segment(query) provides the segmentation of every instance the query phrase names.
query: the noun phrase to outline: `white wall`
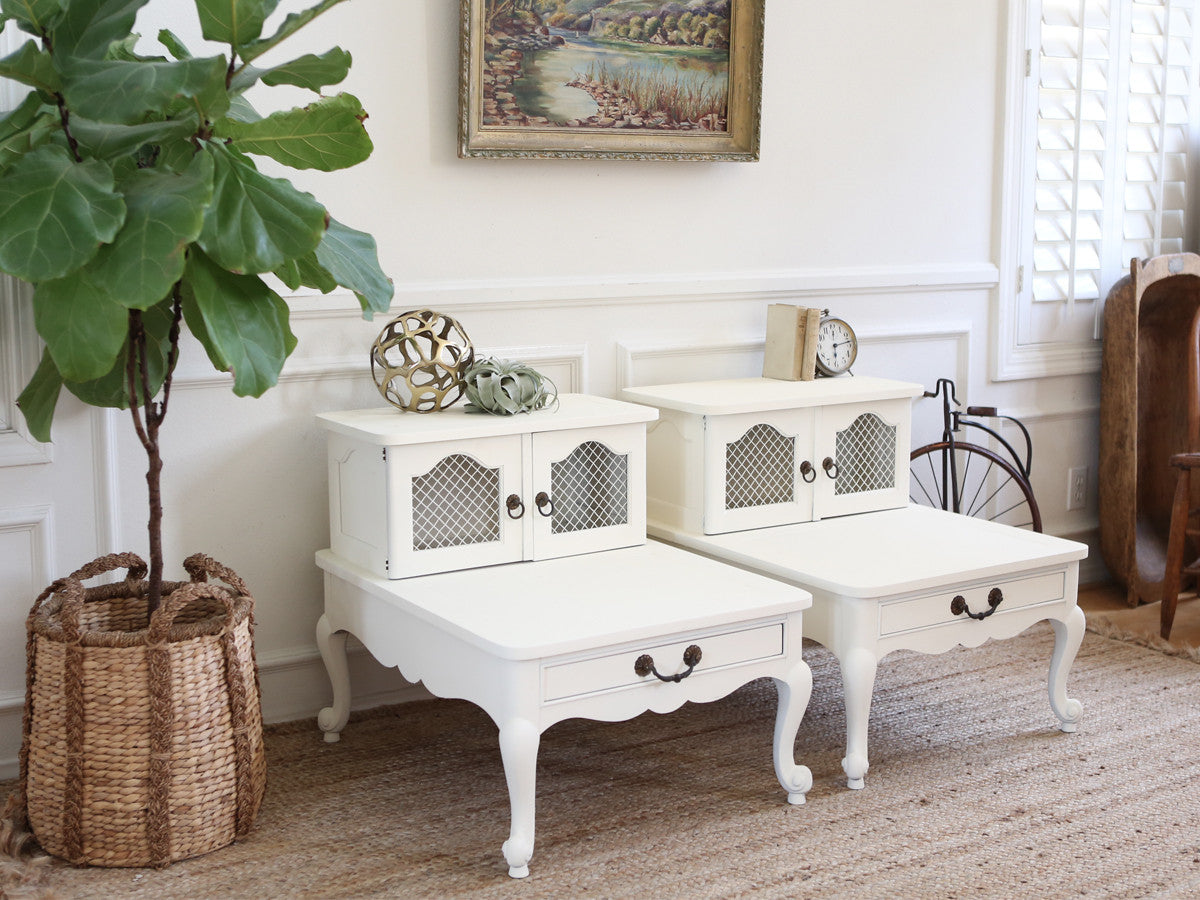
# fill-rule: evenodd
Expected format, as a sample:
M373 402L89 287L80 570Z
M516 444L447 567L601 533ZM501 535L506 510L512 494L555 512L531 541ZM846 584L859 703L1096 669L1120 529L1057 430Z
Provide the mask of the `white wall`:
M857 327L863 343L856 371L924 382L951 375L970 402L1000 405L1028 420L1037 442L1035 485L1049 532L1089 538L1095 527L1095 490L1086 510L1066 513L1066 468L1086 463L1095 474L1098 380L1093 375L989 384L989 312L995 290L1003 37L1003 0L931 0L851 5L808 0L768 2L761 161L755 164L456 159L457 0L354 0L336 8L288 48L290 55L340 44L356 59L345 89L361 97L376 147L372 160L348 172L299 178L338 218L377 236L384 266L398 286L393 311L427 306L459 317L478 348L531 360L566 389L611 395L626 384L758 373L767 302L833 307ZM167 564L201 549L235 568L250 582L258 604L257 642L267 716L274 720L312 715L329 697L311 633L321 605L321 581L311 555L327 543L323 438L312 422L317 411L379 404L367 367L367 349L384 322L362 323L352 296L293 298L294 326L301 343L278 388L259 401L237 399L194 344L187 346L164 432ZM24 614L45 582L112 548L145 552L143 457L124 416L94 412L67 400L60 405L53 462L0 469L0 776L14 772L20 736ZM400 679L361 655L355 659L357 706L396 697ZM188 36L197 32L189 0L154 0L140 30L153 35L163 23ZM933 440L940 428L938 411L925 400L914 411L914 441Z

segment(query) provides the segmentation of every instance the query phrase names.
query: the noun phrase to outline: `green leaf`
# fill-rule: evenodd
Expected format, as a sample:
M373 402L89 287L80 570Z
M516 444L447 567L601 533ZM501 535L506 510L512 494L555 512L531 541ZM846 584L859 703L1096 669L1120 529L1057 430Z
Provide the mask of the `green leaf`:
M198 117L193 113L184 118L130 125L99 122L77 116L71 116L71 130L79 145L87 149L89 156L109 160L129 154L146 144L155 144L174 139L184 139L195 133L199 123Z
M327 294L338 286L337 282L329 272L318 263L315 252L302 257L289 261L274 273L290 289L295 290L302 286L313 288Z
M375 312L387 312L394 292L392 283L383 272L378 261L376 242L370 235L350 228L331 218L327 231L316 251L316 260L339 284L355 292L362 307L364 318L371 320Z
M289 14L273 35L267 38L242 45L238 54L245 62L249 62L276 46L323 13L345 0L322 0L315 6L302 12Z
M196 7L199 15L203 37L209 40L240 47L259 38L266 19L275 9L280 0L196 0Z
M146 334L147 366L150 400L158 395L165 380L170 343L170 329L172 322L172 302L168 299L142 313L143 328ZM127 374L128 338L109 372L97 379L84 382L66 382L67 390L84 402L95 407L129 409L130 399ZM145 399L140 376L135 387L137 405L144 405Z
M176 60L182 60L191 59L193 55L183 42L171 31L167 29L161 29L158 34L158 40Z
M0 13L16 21L22 30L39 37L48 32L62 15L64 7L63 0L0 0Z
M334 47L322 55L307 54L287 63L265 70L261 79L266 85L273 86L287 84L318 91L324 87L340 83L347 77L352 63L352 58L350 53L338 47Z
M324 171L331 171L356 165L368 158L374 147L361 122L366 116L359 101L352 95L343 93L331 98L324 98L306 107L275 113L257 122L245 123L225 118L213 128L216 136L233 140L237 149L242 152L269 156L279 162L297 169L315 168Z
M201 247L217 264L232 272L255 274L275 271L287 260L308 254L316 247L325 231L326 211L312 196L298 190L287 181L262 175L249 163L220 143L210 142L203 147L214 159L214 193L199 240Z
M218 94L224 96L225 59L220 56L169 62L137 62L98 60L75 60L65 70L66 82L63 92L69 107L86 113L93 120L125 124L141 123L147 113L162 113L178 98L207 99L206 108L219 102ZM222 115L227 103L218 110Z
M259 121L263 118L246 99L243 95L232 95L230 98L230 107L227 113L228 119L246 123Z
M16 108L0 116L0 141L4 141L28 129L42 112L43 105L41 100L36 94L32 93L27 95Z
M113 286L114 296L125 308L146 310L161 301L183 275L188 247L199 235L212 194L213 167L211 157L198 153L187 172L180 174L143 168L121 185L127 206L126 224L111 244L103 246L87 270L100 283Z
M322 55L307 54L289 62L267 69L247 66L236 75L231 86L235 90L245 90L260 80L269 86L288 84L317 91L324 87L339 83L347 77L351 64L351 54L336 46Z
M102 59L113 42L123 40L131 34L138 11L149 0L73 0L67 7L62 19L52 31L52 43L56 57L68 57Z
M111 297L105 288L91 280L85 272L78 272L62 278L41 283L36 288L33 299L34 319L37 330L44 340L64 381L88 381L102 376L111 369L125 340L128 326L128 311Z
M61 80L54 66L50 54L40 49L35 41L29 39L18 50L0 60L0 77L5 77L44 91L52 93L57 92L61 86Z
M184 284L184 314L189 327L205 347L210 359L218 369L234 374L234 393L240 396L259 396L276 384L286 358L296 346L296 339L289 326L287 304L256 276L236 275L225 270L201 253L193 251L189 258Z
M0 117L0 174L7 170L11 165L43 143L58 126L57 116L51 115L39 96L35 93L29 93L18 107Z
M51 425L57 401L63 382L48 350L43 353L38 367L30 381L18 397L17 404L25 418L28 428L35 439L41 442L51 442Z
M75 164L65 149L51 145L39 148L14 164L0 179L0 222L4 223L3 237L0 241L0 269L26 281L39 282L61 277L81 266L94 256L100 245L113 239L124 221L126 204L114 190L111 168L97 159Z
M43 115L38 118L26 129L0 141L0 175L6 174L11 167L28 156L37 148L47 143L53 138L62 136L57 117Z

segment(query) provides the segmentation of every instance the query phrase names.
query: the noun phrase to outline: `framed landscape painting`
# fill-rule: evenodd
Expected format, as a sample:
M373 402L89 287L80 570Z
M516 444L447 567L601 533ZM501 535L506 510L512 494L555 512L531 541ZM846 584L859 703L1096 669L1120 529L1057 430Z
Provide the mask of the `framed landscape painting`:
M459 156L723 160L758 160L765 0L461 0L461 30Z

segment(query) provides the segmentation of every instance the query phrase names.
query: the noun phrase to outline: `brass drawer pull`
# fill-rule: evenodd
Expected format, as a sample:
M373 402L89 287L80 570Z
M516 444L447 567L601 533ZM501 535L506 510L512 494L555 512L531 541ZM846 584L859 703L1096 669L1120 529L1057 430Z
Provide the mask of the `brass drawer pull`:
M839 468L833 457L827 457L822 461L822 466L827 475L834 480L838 479L839 472Z
M535 503L540 514L548 518L553 516L555 509L553 499L544 491L537 493L535 499Z
M517 494L510 494L506 501L506 507L508 516L512 519L518 519L522 518L525 512L525 507L523 502Z
M689 676L700 661L702 656L701 648L694 644L687 647L683 654L683 661L687 666L686 671L673 675L667 676L663 675L656 670L653 659L649 654L644 654L638 657L634 664L634 672L639 678L652 674L661 681L678 683Z
M815 468L810 461L804 460L800 466L800 473L804 482L810 484L814 482L816 478L816 472Z
M988 598L989 609L983 612L971 612L964 597L960 595L955 596L951 601L950 608L952 615L959 616L965 612L971 619L982 620L993 614L1003 600L1001 588L997 587L989 591Z

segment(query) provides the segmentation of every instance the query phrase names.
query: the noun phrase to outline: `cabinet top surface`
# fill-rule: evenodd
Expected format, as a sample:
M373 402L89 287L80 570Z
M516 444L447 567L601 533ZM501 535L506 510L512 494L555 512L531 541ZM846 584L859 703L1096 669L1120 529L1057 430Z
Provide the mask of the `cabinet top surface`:
M701 535L669 528L653 521L648 523L648 532L655 536L808 588L852 598L880 598L967 581L1002 576L1083 559L1089 550L1084 544L913 504L905 508L838 517L815 522L762 528L716 535Z
M640 546L535 562L525 562L390 581L376 577L326 550L316 554L319 567L413 616L429 622L501 658L519 660L540 658L788 614L809 608L813 599L808 591L653 541Z
M923 385L867 376L843 376L834 378L819 378L809 381L789 381L758 377L637 387L622 390L622 399L689 413L705 415L720 415L826 405L830 404L915 397L924 393Z
M428 413L405 412L391 406L360 410L322 413L317 416L319 423L328 430L381 446L391 446L574 429L579 428L647 422L657 418L657 411L644 406L585 394L562 394L556 406L525 414L502 416L467 411L461 402L447 409Z

